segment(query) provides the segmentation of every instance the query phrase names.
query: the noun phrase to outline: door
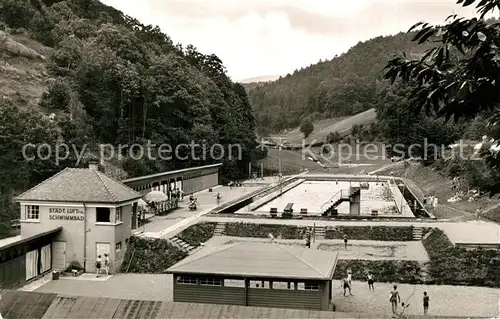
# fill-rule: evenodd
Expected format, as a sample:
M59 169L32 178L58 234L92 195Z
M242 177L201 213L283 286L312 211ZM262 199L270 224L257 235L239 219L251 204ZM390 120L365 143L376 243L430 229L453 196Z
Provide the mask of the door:
M55 270L61 270L59 271L65 270L66 266L66 242L60 241L54 241L52 244L52 268Z
M98 243L100 242L96 243L96 261L99 254L104 262L104 255L107 253L111 260L110 251L110 243Z

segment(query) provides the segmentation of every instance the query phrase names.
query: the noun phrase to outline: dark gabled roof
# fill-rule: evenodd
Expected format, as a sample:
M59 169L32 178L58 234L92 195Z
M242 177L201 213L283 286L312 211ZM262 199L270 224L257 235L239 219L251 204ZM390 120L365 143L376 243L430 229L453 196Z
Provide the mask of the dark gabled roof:
M200 251L186 258L168 269L166 273L181 274L207 274L242 277L283 278L317 280L332 280L338 255L336 252L329 252L276 244L251 242L238 243L214 247L205 247Z
M90 169L67 168L58 173L27 191L16 197L16 201L20 202L25 201L45 201L64 202L113 203L115 204L140 198L143 196L131 188L111 178L99 171Z

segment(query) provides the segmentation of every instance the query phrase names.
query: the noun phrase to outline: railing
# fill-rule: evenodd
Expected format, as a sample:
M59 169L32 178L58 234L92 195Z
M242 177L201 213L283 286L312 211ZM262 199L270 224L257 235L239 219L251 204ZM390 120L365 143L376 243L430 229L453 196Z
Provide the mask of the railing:
M335 202L340 199L348 199L350 195L350 190L341 189L336 193L327 201L322 205L320 209L323 211L328 207L325 206L333 204Z

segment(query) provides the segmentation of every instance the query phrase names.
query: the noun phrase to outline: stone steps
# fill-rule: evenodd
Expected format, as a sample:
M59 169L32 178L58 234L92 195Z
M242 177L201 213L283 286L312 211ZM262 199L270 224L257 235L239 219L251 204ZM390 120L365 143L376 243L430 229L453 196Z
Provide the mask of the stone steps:
M413 227L412 230L413 236L413 240L418 241L422 240L423 236L423 228L421 227Z
M317 240L321 240L325 239L326 233L326 228L323 226L316 226L315 229L315 239Z
M214 236L223 236L225 231L226 223L224 222L218 222L214 231Z
M191 253L198 247L193 246L188 243L187 243L180 238L176 236L173 237L169 239L174 245L187 252L187 253Z

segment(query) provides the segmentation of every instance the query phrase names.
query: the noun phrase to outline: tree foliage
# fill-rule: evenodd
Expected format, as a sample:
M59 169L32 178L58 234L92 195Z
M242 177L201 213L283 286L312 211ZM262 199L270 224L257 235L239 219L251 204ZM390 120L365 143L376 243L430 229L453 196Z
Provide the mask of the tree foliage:
M122 144L146 144L149 139L153 145L168 144L174 149L181 144L198 144L198 146L179 149L179 157L160 161L154 148L152 154L157 160L131 160L124 151L122 165L130 175L144 174L166 170L207 164L223 161L223 174L234 178L245 173L255 154L255 121L246 91L240 84L231 81L222 62L216 55L200 53L194 46L177 45L157 27L140 23L136 20L95 0L27 0L15 1L7 0L0 3L0 21L9 28L25 28L31 36L54 50L46 66L53 80L39 102L42 109L32 109L28 115L18 110L1 114L3 136L20 142L2 143L2 173L13 175L0 181L3 194L21 191L33 185L39 173L20 156L21 139L13 137L21 134L23 142L35 141L53 143L54 139L43 134L27 133L23 129L57 130L57 141L77 144L80 152L86 144L92 152L99 143ZM50 124L43 124L41 110L56 114L56 120ZM59 170L76 164L73 159L54 169ZM14 169L8 169L9 163L23 163ZM223 148L210 148L219 143ZM28 117L31 125L24 124ZM20 179L27 183L19 184Z
M306 138L314 131L314 126L312 122L308 119L304 119L301 124L300 129L300 130L304 135L305 139Z
M393 36L380 36L364 42L360 42L345 53L330 60L322 61L299 70L280 78L276 81L257 85L249 84L249 97L253 107L257 121L258 131L263 133L276 132L289 128L299 127L302 119L308 117L313 121L324 118L350 116L375 107L377 93L388 85L382 79L384 67L389 59L399 52L411 52L411 55L420 56L430 44L418 46L411 42L413 34L400 33Z
M416 112L423 110L428 114L434 114L447 120L472 119L485 112L494 112L489 124L496 126L500 117L498 106L500 101L500 63L499 57L500 34L500 26L498 22L485 20L485 16L500 5L499 0L484 0L480 1L470 0L460 0L456 3L466 7L475 3L477 10L481 16L469 19L462 18L455 15L449 16L445 25L436 26L421 22L413 26L410 31L418 29L418 33L414 36L413 41L420 44L432 41L433 45L420 59L410 59L406 56L397 57L389 61L386 67L385 77L393 83L397 80L412 85L410 107ZM498 169L500 158L494 153L487 152L486 157L493 168ZM500 183L496 183L488 189L494 193L500 192ZM497 140L499 135L494 136Z

